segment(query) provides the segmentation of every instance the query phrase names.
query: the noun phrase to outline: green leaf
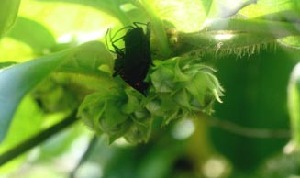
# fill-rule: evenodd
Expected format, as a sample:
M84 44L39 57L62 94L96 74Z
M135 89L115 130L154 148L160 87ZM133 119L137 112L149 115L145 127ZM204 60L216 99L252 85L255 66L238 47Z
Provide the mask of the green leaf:
M13 38L23 42L29 45L36 53L41 54L48 52L50 48L54 46L56 42L54 38L48 29L39 23L33 20L26 18L22 17L18 17L15 25L7 35L7 37Z
M202 106L206 105L205 104L205 96L207 93L207 87L208 89L207 82L208 84L207 80L208 80L206 75L204 73L200 73L195 76L194 77L191 81L187 83L186 88L189 93L196 98L197 102Z
M152 119L146 117L143 123L134 122L136 123L131 124L131 126L126 133L126 135L124 137L131 143L139 143L143 141L145 142L149 139L151 131L151 127Z
M123 112L121 108L126 104L126 96L124 92L119 89L115 87L116 88L105 89L86 96L84 100L79 109L78 116L82 118L86 124L98 133L98 134L104 132L109 137L109 141L111 142L120 137L124 135L124 133L128 130L129 126L128 114Z
M15 21L17 15L20 2L20 0L1 0L0 5L0 38L4 34L11 28Z
M139 92L134 89L128 87L128 88L125 89L125 91L127 95L127 103L122 109L123 112L129 114L133 113L138 110L140 109L140 104L141 106L140 102L142 97L143 97Z
M166 21L170 23L177 29L180 31L189 32L198 31L201 26L203 23L206 17L206 10L201 1L197 0L142 0L141 2L144 7L153 19L153 17L155 17L159 18L163 21Z
M91 5L90 8L87 1L81 1L84 5L73 4L68 2L56 1L45 1L27 0L23 0L19 11L19 15L26 18L31 19L39 23L48 29L54 37L57 40L61 42L67 42L73 39L81 43L92 40L98 39L104 37L107 29L108 28L119 24L117 19L111 16L104 12L100 11L92 5L97 4L97 2L101 3L103 1L89 1ZM111 0L109 5L115 4Z
M57 71L66 72L74 72L86 74L95 74L100 75L102 74L107 75L107 72L112 73L113 73L113 69L114 61L111 54L110 53L106 48L104 44L97 41L92 41L83 44L79 47L72 49L72 50L69 57L64 60L60 66L57 70Z
M121 8L122 5L123 7L130 2L127 0L113 0L115 1L107 0L84 0L86 1L78 0L48 0L46 1L53 2L64 2L78 4L85 6L89 6L94 8L99 9L104 12L110 15L118 18L121 22L123 24L126 26L131 24L130 20L127 15L123 8Z
M42 115L38 107L36 102L30 97L26 96L19 105L16 112L13 122L12 122L6 137L4 141L0 144L0 153L2 153L11 148L16 146L22 141L36 134L37 134L41 127ZM1 173L10 171L12 169L16 169L14 168L22 162L19 162L25 158L21 157L3 166L1 166L0 171Z
M278 13L286 11L292 11L297 14L298 12L299 14L298 7L298 1L292 0L278 0L274 1L270 0L260 0L254 5L248 6L241 10L240 14L247 17L258 17L267 15L275 13ZM289 15L285 13L285 16Z
M59 52L43 57L39 59L23 63L17 64L11 67L0 70L0 106L1 110L0 115L0 142L4 139L14 113L21 99L41 81L54 71L65 72L76 72L91 75L96 75L104 77L109 77L109 73L98 71L97 73L97 68L102 65L105 65L112 69L112 58L102 43L94 41L95 42L90 42L76 48L69 50Z
M44 113L51 114L60 112L61 113L66 113L71 112L78 107L78 106L81 102L81 95L82 90L78 90L78 85L72 86L72 84L74 85L73 81L72 81L71 77L67 77L63 78L64 77L58 77L65 74L53 74L44 80L33 90L31 94L34 98L34 99L38 101L40 108ZM77 79L79 78L77 75Z
M27 61L33 58L35 58L37 57L35 52L27 45L29 44L23 43L23 42L16 39L11 38L7 37L3 37L0 41L0 61L3 62L11 61L18 62L22 62Z
M189 93L188 93L186 89L182 89L182 90L175 93L173 97L174 101L179 105L183 107L190 108L191 106L191 102L190 104L191 98L191 97Z
M107 81L115 84L104 83L105 87L96 92L85 97L85 98L79 109L78 116L82 118L86 124L88 126L93 129L96 133L100 134L104 133L109 139L110 144L116 139L122 137L126 138L130 143L136 143L148 140L150 133L152 120L148 111L145 106L148 100L144 96L134 89L128 86L120 78L116 78L116 80Z
M10 66L16 64L16 62L12 62L6 61L8 62L1 62L0 65L0 69Z
M20 101L23 97L25 95L43 79L48 76L50 72L54 70L59 64L61 60L66 57L68 53L65 51L60 53L59 53L48 56L38 60L30 61L25 63L17 64L10 68L6 68L0 71L0 106L1 110L0 117L0 127L1 125L0 134L0 142L4 139L12 118L18 105Z
M172 82L174 78L173 70L172 69L174 65L173 61L170 60L166 61L162 61L164 62L158 61L155 62L155 67L152 68L153 72L151 72L150 76L153 86L157 92L172 92L173 85Z
M126 100L120 95L118 96L112 96L106 100L105 114L104 118L100 120L102 127L103 125L104 130L109 129L114 129L127 120L128 116L127 116L118 108L122 108Z
M179 58L175 58L163 61L156 62L150 74L150 79L152 83L154 90L158 93L171 93L172 95L176 92L175 97L178 102L178 98L183 97L183 92L179 96L177 92L181 92L184 88L191 97L185 97L183 98L196 98L197 102L202 106L206 106L206 98L211 95L215 98L220 102L222 101L218 97L222 95L223 90L218 81L216 77L213 75L214 69L208 66L203 64L200 60L196 59L188 58L181 58L177 57ZM184 104L187 101L183 101Z
M213 0L202 0L201 2L204 9L205 9L206 15L207 16L211 10L211 9L213 5Z

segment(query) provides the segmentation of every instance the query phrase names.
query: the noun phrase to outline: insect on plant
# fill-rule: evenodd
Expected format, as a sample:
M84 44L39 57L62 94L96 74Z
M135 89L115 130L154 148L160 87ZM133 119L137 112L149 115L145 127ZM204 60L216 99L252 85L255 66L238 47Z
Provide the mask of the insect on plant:
M147 91L149 87L149 83L145 82L144 80L149 70L151 64L150 41L150 23L146 24L134 22L132 26L127 27L119 29L113 37L110 34L109 29L107 33L110 39L111 44L115 50L113 52L117 54L117 59L115 60L114 73L113 75L114 77L119 75L125 82L146 96ZM124 40L125 48L119 49L115 43L120 40ZM120 31L125 30L123 29L127 29L126 33L122 38L114 39ZM146 26L146 30L140 26L141 24Z

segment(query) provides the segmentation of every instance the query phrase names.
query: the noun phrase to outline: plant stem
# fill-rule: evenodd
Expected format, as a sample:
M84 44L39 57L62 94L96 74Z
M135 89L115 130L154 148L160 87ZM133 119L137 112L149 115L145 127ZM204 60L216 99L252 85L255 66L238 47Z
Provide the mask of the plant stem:
M274 21L262 19L215 19L206 24L206 28L205 28L207 31L224 30L240 31L245 32L257 34L272 34L274 37L274 39L278 38L282 38L287 36L296 35L300 35L300 31L299 30L295 24L289 22L279 21Z
M299 150L300 148L300 113L299 109L300 105L300 78L299 73L300 67L300 63L298 63L295 67L290 80L288 87L288 105L289 113L291 121L292 135L292 140L294 144L294 150Z
M89 144L82 157L75 167L70 174L69 178L70 177L71 178L75 178L75 176L77 172L80 167L89 157L92 152L95 145L96 145L97 141L98 138L96 134L95 133L93 137L90 141Z
M202 119L204 119L207 123L209 125L212 127L219 128L231 133L241 136L249 138L262 139L286 139L291 137L290 130L286 129L278 129L258 128L246 128L232 122L224 120L225 119L219 119L205 114L199 111L198 116Z
M22 142L21 143L0 155L0 166L1 166L14 159L38 145L64 129L70 126L78 120L76 116L77 111L74 111L71 115L67 117L60 122L42 131L38 134Z
M172 49L170 48L168 38L166 34L165 29L161 20L156 14L155 12L156 12L152 4L147 0L140 0L140 2L142 6L149 15L150 17L150 21L151 29L157 42L160 50L161 56L165 58L169 58L170 57L172 53Z

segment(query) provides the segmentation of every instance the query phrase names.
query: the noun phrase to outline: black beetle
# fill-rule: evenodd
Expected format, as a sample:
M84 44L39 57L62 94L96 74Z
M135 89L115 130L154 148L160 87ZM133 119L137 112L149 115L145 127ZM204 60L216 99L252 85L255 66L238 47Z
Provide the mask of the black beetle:
M115 62L114 71L113 77L119 75L124 81L144 95L146 95L147 91L149 87L149 83L145 82L144 80L148 72L151 65L150 41L150 31L149 24L146 25L146 33L143 28L139 27L137 23L134 23L134 26L127 27L124 29L128 29L126 33L122 38L115 40L110 39L115 53L117 54L117 58ZM125 45L125 49L119 49L114 43L123 38Z

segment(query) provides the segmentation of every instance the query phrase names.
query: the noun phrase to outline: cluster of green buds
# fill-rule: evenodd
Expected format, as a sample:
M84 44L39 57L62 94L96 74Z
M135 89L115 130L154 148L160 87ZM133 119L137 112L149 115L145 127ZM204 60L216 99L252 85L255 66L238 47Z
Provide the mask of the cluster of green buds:
M149 135L151 126L150 115L148 111L143 106L144 96L137 91L132 88L127 86L118 78L119 85L116 85L115 87L102 90L86 96L84 100L79 109L78 115L82 118L85 124L99 134L105 133L108 137L110 143L116 139L121 137L125 137L129 142L139 142L148 140Z
M214 74L215 70L213 68L206 65L198 59L193 59L180 57L176 57L165 61L156 61L153 68L152 68L149 76L152 86L150 93L154 94L153 100L146 106L152 114L162 117L167 125L171 120L179 118L188 117L198 112L204 112L211 115L212 109L212 105L215 101L222 102L220 98L222 95L223 90Z
M135 143L148 140L150 135L152 120L158 118L162 119L164 124L168 124L172 120L196 114L198 112L204 112L210 114L212 110L212 104L216 101L222 102L219 97L222 95L223 90L214 74L215 70L209 66L205 65L199 60L194 60L187 58L177 57L168 60L160 61L156 61L149 72L146 80L150 83L150 90L147 96L142 95L137 91L129 86L119 78L114 79L115 84L113 88L108 88L86 96L79 110L78 115L83 118L87 126L88 126L97 132L106 134L111 142L118 138L122 137L126 138L129 142Z

